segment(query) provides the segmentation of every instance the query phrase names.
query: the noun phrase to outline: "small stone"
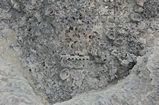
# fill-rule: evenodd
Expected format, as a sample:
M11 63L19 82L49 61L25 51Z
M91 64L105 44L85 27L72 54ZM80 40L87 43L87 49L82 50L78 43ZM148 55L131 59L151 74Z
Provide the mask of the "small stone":
M136 62L136 56L132 54L127 54L127 61L130 62Z
M20 11L20 5L17 3L16 2L13 6L13 8L17 10L18 11Z
M148 27L147 32L148 34L152 34L153 32L153 30L149 28Z
M128 67L129 63L127 60L123 60L121 63L122 66Z
M39 23L42 19L40 15L40 13L36 12L35 15L35 16L37 19Z
M138 13L134 13L130 14L130 19L134 22L140 22L142 19L141 15Z
M142 22L138 24L138 29L141 30L145 29L146 25L146 23L142 21Z
M141 37L139 38L141 39L139 39L141 43L145 45L146 43L146 39Z
M84 53L81 51L75 51L75 54L82 55L84 56Z
M145 0L136 0L136 3L140 6L144 6L144 4Z
M141 7L136 5L136 7L135 5L133 9L134 11L135 12L140 13L144 11L145 10Z

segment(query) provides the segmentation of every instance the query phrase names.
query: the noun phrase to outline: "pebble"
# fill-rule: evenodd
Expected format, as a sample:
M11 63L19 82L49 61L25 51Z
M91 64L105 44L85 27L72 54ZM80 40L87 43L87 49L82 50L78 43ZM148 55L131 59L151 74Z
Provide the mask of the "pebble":
M141 30L145 29L146 25L146 23L142 21L142 22L137 25L139 26L137 26L139 30Z
M140 22L142 19L141 15L138 13L134 13L130 14L130 19L134 22Z
M144 11L145 10L141 7L136 5L136 7L135 5L133 9L134 11L135 12L140 13Z
M136 0L136 3L140 6L144 6L144 4L145 0Z
M124 67L128 67L129 63L127 60L123 60L121 63L121 65L126 66Z

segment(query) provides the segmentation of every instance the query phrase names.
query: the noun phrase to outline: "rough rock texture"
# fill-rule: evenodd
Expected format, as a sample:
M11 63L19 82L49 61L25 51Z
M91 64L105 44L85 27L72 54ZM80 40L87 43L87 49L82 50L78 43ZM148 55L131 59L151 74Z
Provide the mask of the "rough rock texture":
M159 57L159 38L152 44L152 45L149 49L146 55L137 58L137 63L131 71L130 75L125 78L117 83L116 85L112 85L103 90L99 91L95 91L87 93L82 94L77 96L70 100L62 103L56 104L54 105L158 105L159 103ZM159 36L159 32L158 35Z
M159 21L159 4L158 0L0 0L0 40L1 47L0 54L5 58L9 58L11 63L12 53L11 48L16 51L23 67L20 68L20 72L23 73L25 78L29 81L29 85L33 88L35 93L39 95L43 103L47 103L44 96L36 93L41 92L46 95L50 105L58 102L62 102L74 98L71 100L62 104L99 104L114 104L112 105L121 104L157 104L158 97L157 76L157 72L153 69L158 69L157 64L157 50L158 48L156 44L158 40L153 41L158 37ZM12 42L11 36L14 32L16 41ZM5 29L7 25L9 29ZM15 67L17 65L13 63ZM85 94L86 91L89 94ZM20 65L18 62L17 66Z
M43 105L40 99L34 92L32 88L29 84L29 83L24 77L20 71L15 68L12 67L11 64L6 63L1 57L0 60L0 105Z

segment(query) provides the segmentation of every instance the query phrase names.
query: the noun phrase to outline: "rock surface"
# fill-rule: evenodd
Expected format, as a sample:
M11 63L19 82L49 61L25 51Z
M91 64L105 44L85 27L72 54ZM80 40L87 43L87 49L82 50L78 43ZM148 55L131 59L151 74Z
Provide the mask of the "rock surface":
M0 6L0 53L1 57L0 62L1 91L0 100L4 100L0 104L13 105L21 104L32 105L40 104L49 105L56 104L73 105L77 104L90 105L94 104L95 105L128 105L158 105L159 103L159 85L157 81L159 80L158 66L159 62L158 56L159 48L158 30L159 28L159 4L158 0L95 0L91 1L79 0L27 0L23 1L19 0L2 0ZM6 72L6 75L1 74Z
M30 86L28 81L20 71L16 68L15 68L10 64L6 62L1 58L0 59L0 105L44 105L41 101L39 97L37 96L36 96L35 92L34 92L32 87Z
M94 91L87 93L82 94L77 96L70 100L62 103L58 103L54 105L58 105L104 105L158 105L159 103L159 82L158 84L159 78L159 52L159 38L152 44L152 45L149 49L147 54L145 56L139 57L137 59L137 63L134 67L129 75L122 80L117 83L116 85L112 85L100 91ZM159 36L159 32L158 35Z

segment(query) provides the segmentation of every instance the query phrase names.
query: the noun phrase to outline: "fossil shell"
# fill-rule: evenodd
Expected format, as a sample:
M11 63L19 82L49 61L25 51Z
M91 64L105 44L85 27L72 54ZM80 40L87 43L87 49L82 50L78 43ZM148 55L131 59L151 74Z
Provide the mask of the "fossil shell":
M63 80L67 79L69 76L69 70L67 69L63 69L60 73L60 78Z
M116 46L120 46L124 44L124 39L122 38L117 38L114 42L114 43Z
M53 15L54 14L54 10L50 7L51 8L47 8L45 15L50 16L48 15Z
M114 40L115 38L116 37L114 32L109 32L107 36L109 39Z

